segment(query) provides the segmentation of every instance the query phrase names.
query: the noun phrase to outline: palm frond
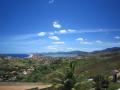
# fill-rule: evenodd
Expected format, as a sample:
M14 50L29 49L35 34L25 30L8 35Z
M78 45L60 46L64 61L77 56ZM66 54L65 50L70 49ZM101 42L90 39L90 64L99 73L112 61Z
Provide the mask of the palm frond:
M56 83L62 83L62 79L56 78L55 78L52 80Z

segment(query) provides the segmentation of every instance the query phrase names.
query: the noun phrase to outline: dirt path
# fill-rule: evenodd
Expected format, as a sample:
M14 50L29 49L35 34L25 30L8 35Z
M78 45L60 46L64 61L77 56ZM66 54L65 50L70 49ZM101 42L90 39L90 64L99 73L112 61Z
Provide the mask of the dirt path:
M35 88L38 87L40 89L47 88L45 87L50 87L50 85L47 85L39 83L15 83L11 82L7 83L9 82L5 83L7 82L4 82L0 83L0 90L26 90L31 88Z

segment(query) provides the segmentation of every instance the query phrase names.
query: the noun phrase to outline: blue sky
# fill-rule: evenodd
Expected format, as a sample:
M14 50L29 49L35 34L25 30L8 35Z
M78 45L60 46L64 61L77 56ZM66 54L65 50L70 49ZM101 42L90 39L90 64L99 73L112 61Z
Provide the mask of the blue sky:
M85 51L91 51L104 49L110 47L116 47L120 46L120 0L0 0L0 53L30 53L47 52L68 51L78 50Z

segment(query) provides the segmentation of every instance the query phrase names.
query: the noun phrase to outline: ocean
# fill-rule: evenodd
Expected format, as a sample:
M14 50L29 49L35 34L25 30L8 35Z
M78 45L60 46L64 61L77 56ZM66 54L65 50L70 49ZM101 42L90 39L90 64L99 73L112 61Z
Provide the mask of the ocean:
M54 54L56 53L52 54L54 53L50 54L51 53L47 54L40 54L44 56L57 57L74 57L78 55L76 54ZM32 54L1 54L4 56L8 56L18 58L27 58L32 56Z
M30 56L30 54L2 54L3 56L7 56L19 58L26 58Z

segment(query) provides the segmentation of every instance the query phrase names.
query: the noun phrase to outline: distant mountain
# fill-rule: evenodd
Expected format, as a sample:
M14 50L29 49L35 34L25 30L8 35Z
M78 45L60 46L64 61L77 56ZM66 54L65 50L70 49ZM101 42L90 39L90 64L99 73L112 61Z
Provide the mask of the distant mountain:
M67 56L71 55L69 56L73 55L74 56L84 56L94 54L104 53L108 53L113 52L111 53L115 52L120 51L120 47L113 47L111 48L107 48L103 50L95 51L91 52L77 51L61 52L52 52L44 53L40 53L41 55L46 56L61 56L61 57L66 55Z
M86 54L88 52L80 51L72 51L68 52L70 53L73 54L71 53L78 54Z
M54 52L42 53L40 54L78 54L76 55L82 54L86 54L88 52L80 51L71 51L67 52Z
M120 47L112 47L114 48L108 48L101 51L105 52L109 52L120 51Z
M79 51L75 51L63 52L52 52L44 53L40 53L34 54L33 52L33 55L42 56L55 56L56 58L56 56L60 57L58 56L63 57L68 56L66 57L73 56L84 56L94 54L101 54L110 53L114 53L119 52L120 54L120 47L111 47L113 48L109 48L102 50L90 52ZM29 54L0 54L0 58L2 56L8 56L15 57L24 58L29 57Z
M109 48L102 50L90 52L93 54L100 53L107 53L116 52L120 51L120 47L111 47L113 48Z

